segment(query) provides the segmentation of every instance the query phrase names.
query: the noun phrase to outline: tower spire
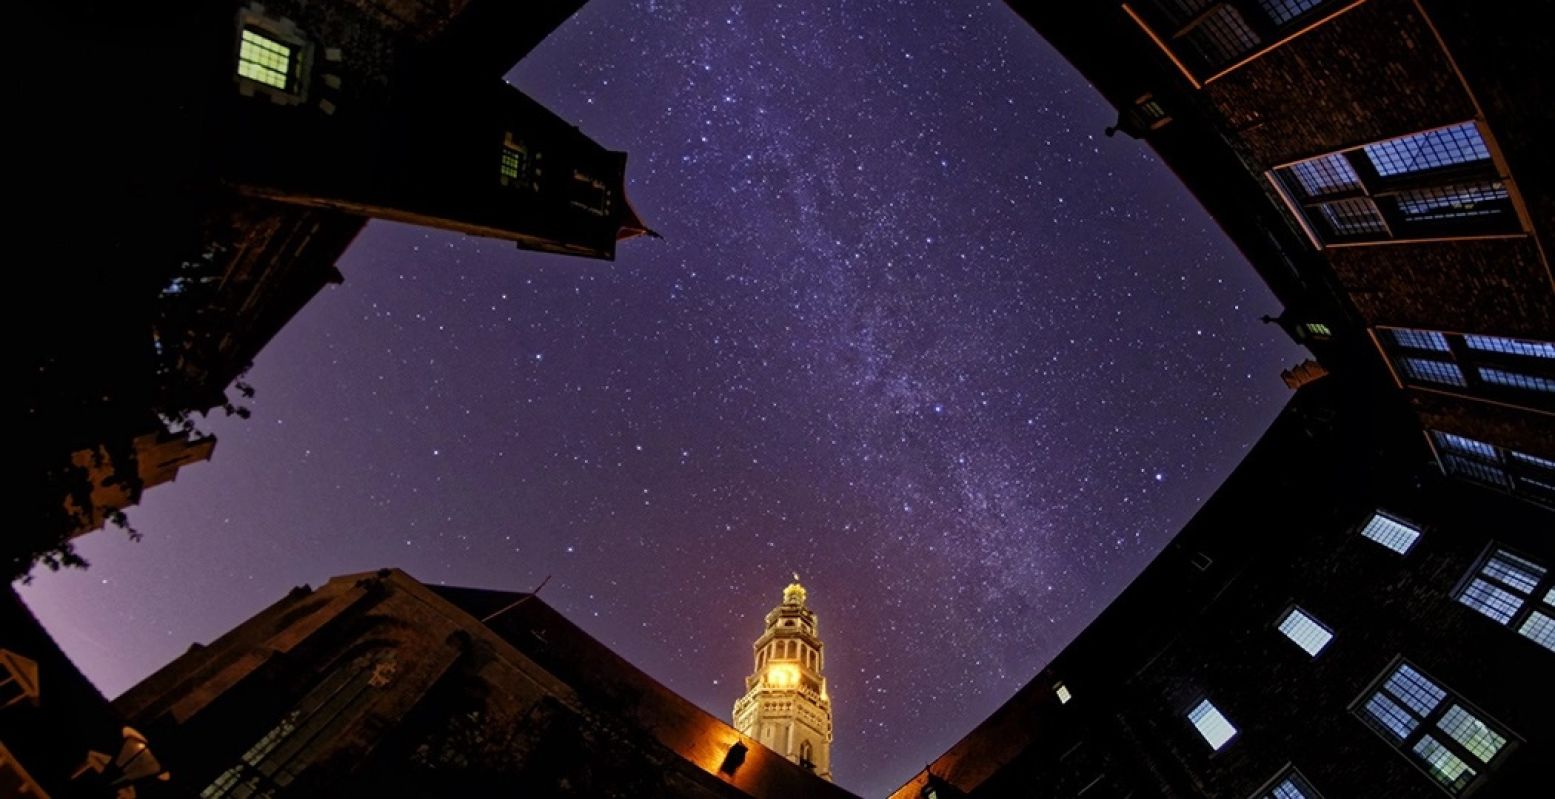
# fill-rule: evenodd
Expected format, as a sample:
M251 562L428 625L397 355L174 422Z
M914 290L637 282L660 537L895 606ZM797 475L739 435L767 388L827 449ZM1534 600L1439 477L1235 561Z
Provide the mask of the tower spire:
M746 679L746 693L734 704L734 727L827 780L831 779L829 749L832 738L832 712L824 675L823 645L819 637L816 614L806 606L807 593L795 571L793 581L784 589L782 602L765 616L765 629L753 645L753 671Z

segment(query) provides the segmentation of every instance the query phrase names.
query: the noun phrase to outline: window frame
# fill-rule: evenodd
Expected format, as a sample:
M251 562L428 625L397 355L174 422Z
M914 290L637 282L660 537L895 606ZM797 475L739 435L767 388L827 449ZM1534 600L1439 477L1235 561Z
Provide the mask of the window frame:
M1359 6L1365 0L1319 0L1310 7L1283 21L1275 20L1266 2L1258 0L1208 0L1197 10L1167 8L1168 0L1135 0L1123 5L1123 10L1167 56L1195 89L1200 89L1282 46L1291 40ZM1205 48L1193 38L1194 30L1211 26L1211 18L1225 9L1231 10L1241 23L1243 30L1253 38L1251 43L1236 50L1223 52L1213 59L1204 57ZM1227 37L1205 37L1213 42L1226 42ZM1222 28L1230 27L1228 21Z
M1524 741L1522 737L1407 658L1400 654L1395 656L1349 705L1351 715L1415 768L1432 784L1453 797L1466 796L1479 789ZM1483 760L1439 725L1453 707L1460 708L1505 741L1489 760ZM1423 755L1414 750L1427 735L1473 770L1476 775L1456 791L1432 772ZM1384 685L1405 665L1444 695L1422 716L1396 694L1385 690ZM1395 739L1387 728L1366 710L1367 703L1379 693L1415 719L1415 726L1403 737Z
M314 48L312 42L297 29L296 25L288 20L275 20L245 7L237 14L233 34L231 72L240 94L247 96L264 95L277 105L298 105L307 101L309 81L312 72ZM237 69L243 62L241 54L244 31L252 31L260 36L290 48L292 57L289 63L288 86L284 88L243 75Z
M1380 547L1396 556L1401 558L1409 556L1425 535L1426 528L1399 515L1381 508L1374 508L1355 528L1354 533L1372 545ZM1384 542L1365 534L1365 532L1375 518L1379 516L1413 531L1416 535L1402 551L1396 549Z
M1189 703L1182 715L1201 742L1210 747L1210 756L1214 756L1225 750L1242 732L1210 698L1206 692L1198 695L1195 700ZM1194 713L1206 705L1209 709L1209 713L1216 717L1231 731L1218 745L1212 741L1198 721L1193 718Z
M1505 628L1521 639L1537 647L1555 653L1555 649L1547 647L1522 630L1528 620L1536 613L1555 622L1555 568L1541 562L1497 541L1490 541L1449 594L1455 604L1478 617ZM1475 580L1485 580L1494 587L1521 597L1524 602L1503 622L1486 614L1477 606L1464 602L1463 598ZM1496 576L1483 573L1492 559L1503 554L1543 569L1544 573L1527 593Z
M1286 605L1285 609L1274 618L1273 630L1306 655L1310 659L1314 659L1324 653L1333 642L1336 636L1334 629L1297 603L1292 602ZM1281 628L1286 620L1297 613L1313 626L1327 633L1328 637L1315 651L1310 651L1297 639Z
M1488 129L1474 118L1318 153L1271 166L1264 176L1317 249L1437 240L1521 237L1527 235L1528 227L1514 185L1496 153ZM1418 170L1381 174L1367 150L1388 143L1471 126L1486 153L1486 158L1451 163ZM1437 215L1406 214L1403 207L1423 202L1420 195L1473 188L1502 192L1500 197L1486 196L1487 208ZM1324 214L1341 204L1355 208L1369 208L1378 230L1345 233L1336 230L1332 218ZM1295 175L1299 168L1309 164L1340 179L1314 193ZM1343 164L1343 176L1329 168L1333 164Z
M1540 405L1555 407L1555 392L1531 386L1518 386L1485 378L1484 372L1488 370L1520 376L1530 382L1545 381L1555 384L1555 358L1475 347L1471 341L1481 339L1528 345L1534 350L1542 346L1555 347L1555 342L1540 339L1387 325L1379 325L1371 329L1372 341L1387 364L1394 382L1399 388L1432 391L1538 410ZM1405 366L1410 362L1424 362L1451 366L1459 376L1460 382L1433 381L1419 376ZM1416 343L1433 338L1440 341L1445 348L1423 347Z
M1274 790L1288 780L1293 779L1298 781L1297 789L1303 791L1307 799L1323 799L1321 792L1314 787L1311 781L1292 763L1288 763L1272 777L1250 795L1248 799L1274 799Z
M1456 433L1428 427L1423 432L1444 476L1465 481L1507 494L1555 510L1555 468L1543 466L1539 463L1555 463L1555 459L1549 459ZM1490 452L1460 448L1447 441L1446 436L1487 448ZM1476 472L1476 468L1488 472L1499 473L1500 481L1493 481Z

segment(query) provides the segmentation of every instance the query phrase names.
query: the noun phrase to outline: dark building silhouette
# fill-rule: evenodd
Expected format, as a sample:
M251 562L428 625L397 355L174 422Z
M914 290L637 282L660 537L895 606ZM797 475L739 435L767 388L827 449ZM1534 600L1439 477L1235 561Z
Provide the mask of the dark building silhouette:
M423 585L397 569L333 579L315 591L304 586L207 646L198 645L114 701L113 708L153 743L174 788L211 799L260 795L415 796L521 795L526 796L848 797L848 793L709 715L648 677L531 595Z
M39 209L92 207L90 235L81 235L79 216L37 213L35 239L71 243L62 264L21 275L18 296L26 296L49 326L24 365L27 424L22 461L42 485L28 487L34 541L5 554L13 575L24 571L36 553L101 523L91 514L65 512L63 498L74 495L77 512L103 472L133 501L140 491L137 436L182 433L191 448L202 440L186 431L191 416L218 409L245 412L226 392L262 348L322 287L342 281L335 262L370 217L513 241L518 248L612 260L617 240L649 232L625 199L625 153L609 151L501 79L504 73L583 4L583 0L421 2L408 0L216 2L185 0L139 7L91 3L56 4L41 32L59 51L91 54L84 59L59 59L50 68L52 86L94 87L91 91L46 92L34 99L41 134L34 148L53 168L27 194ZM94 452L94 475L85 474L72 454Z
M1282 375L1297 394L1242 464L1146 571L1029 685L895 793L895 797L1229 797L1533 796L1549 791L1545 770L1555 748L1555 537L1555 287L1547 256L1555 205L1547 187L1550 92L1534 6L1475 6L1430 0L1147 0L1083 3L1009 2L1121 111L1110 129L1147 142L1215 216L1286 307L1276 322L1316 356Z
M190 795L178 791L145 736L129 725L63 653L13 590L7 587L0 594L0 797L39 798L108 797L132 799Z

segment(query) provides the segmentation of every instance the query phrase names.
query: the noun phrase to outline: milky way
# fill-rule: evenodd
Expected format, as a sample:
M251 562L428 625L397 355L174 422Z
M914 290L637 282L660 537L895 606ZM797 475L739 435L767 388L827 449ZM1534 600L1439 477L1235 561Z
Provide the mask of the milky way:
M1219 483L1287 397L1277 372L1301 357L1260 315L1279 308L1224 236L1140 142L1101 136L1116 114L1041 39L999 2L636 2L593 0L508 77L607 147L628 151L631 202L664 239L625 241L615 264L530 254L497 242L374 222L340 262L347 282L322 294L263 352L251 373L253 419L215 420L216 456L150 493L132 516L145 541L100 532L83 543L90 571L41 576L23 594L105 693L117 693L196 641L207 641L302 583L393 564L426 581L525 591L552 576L541 596L648 672L724 719L742 687L761 617L797 570L820 617L836 719L835 776L845 786L875 796L895 787L1009 697L1133 577Z

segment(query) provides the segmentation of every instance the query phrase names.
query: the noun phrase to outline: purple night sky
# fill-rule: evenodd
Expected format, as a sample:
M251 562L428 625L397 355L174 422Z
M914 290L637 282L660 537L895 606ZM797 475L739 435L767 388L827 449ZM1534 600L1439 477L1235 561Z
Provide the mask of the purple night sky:
M724 719L741 690L761 618L798 570L820 617L836 719L835 777L866 796L888 792L977 723L1046 663L1158 552L1242 456L1288 396L1277 372L1301 359L1298 349L1258 316L1280 310L1255 274L1169 171L1138 141L1101 136L1116 113L1002 2L594 0L511 73L510 80L608 147L628 151L632 203L666 239L625 241L615 264L524 253L500 242L374 222L340 262L347 281L316 298L261 355L248 379L258 390L251 421L212 419L220 440L212 463L195 465L130 512L143 543L108 531L82 541L90 570L40 575L22 594L86 673L112 697L197 641L208 641L301 584L382 566L401 566L424 581L527 591L552 574L544 599L658 679Z

